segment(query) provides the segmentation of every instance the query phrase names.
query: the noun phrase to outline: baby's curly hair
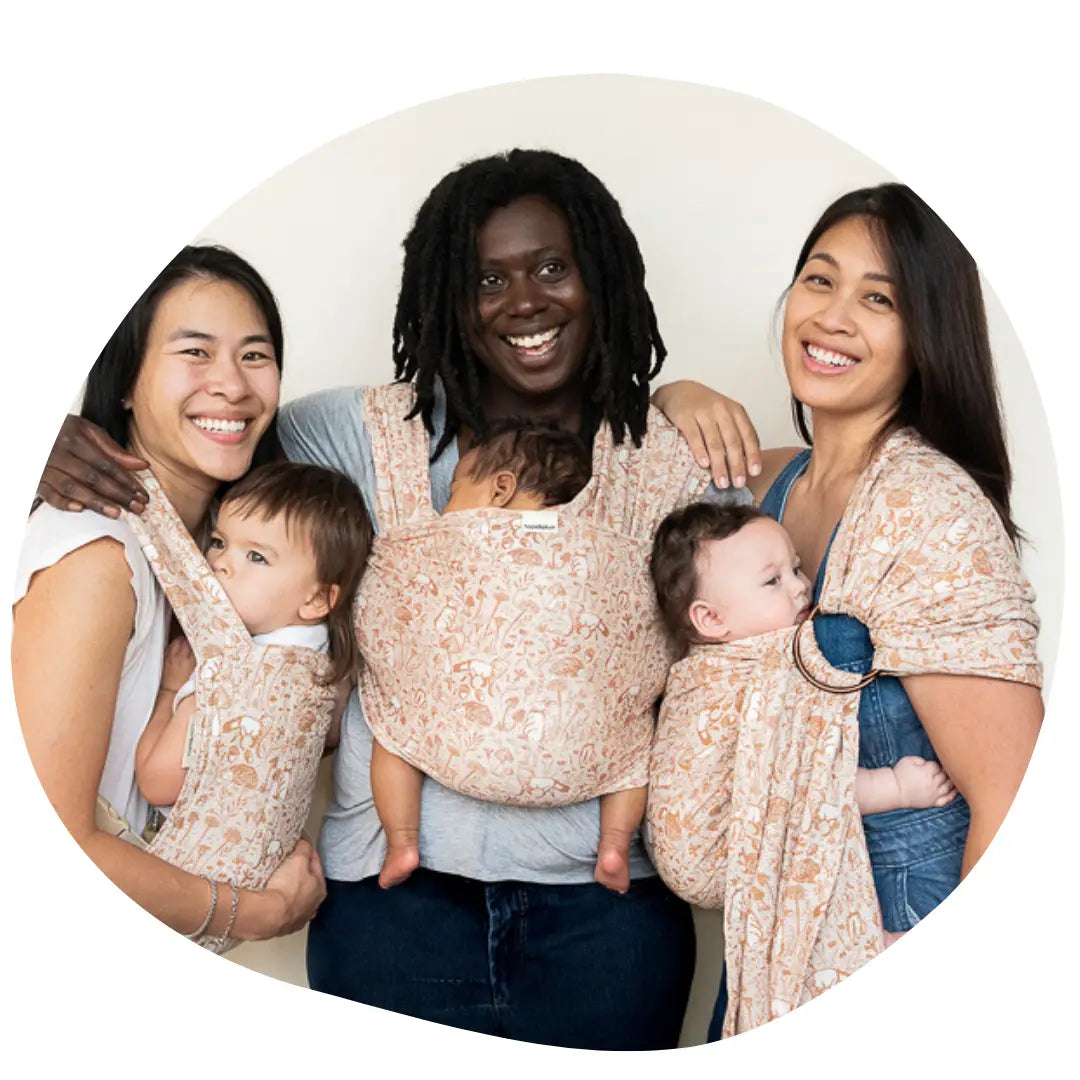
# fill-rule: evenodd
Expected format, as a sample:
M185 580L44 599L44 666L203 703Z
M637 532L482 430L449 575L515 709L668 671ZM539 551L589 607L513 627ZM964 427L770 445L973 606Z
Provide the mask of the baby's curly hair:
M767 515L755 506L726 506L708 502L698 502L690 504L667 515L660 524L655 535L650 563L650 569L661 613L666 626L682 655L697 638L688 613L699 587L695 560L702 543L725 539L738 533L747 523Z
M517 480L518 491L539 494L545 507L567 504L587 483L591 474L591 454L581 437L550 422L512 417L491 422L474 445L475 454L470 473L471 479L479 481L503 469L513 473Z

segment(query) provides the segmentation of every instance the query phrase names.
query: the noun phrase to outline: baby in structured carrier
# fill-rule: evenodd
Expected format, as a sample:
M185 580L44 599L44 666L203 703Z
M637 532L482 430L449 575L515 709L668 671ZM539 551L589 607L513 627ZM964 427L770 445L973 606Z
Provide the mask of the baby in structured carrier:
M282 462L255 469L226 493L217 512L205 556L255 645L297 646L328 655L323 680L327 683L353 682L360 661L351 620L351 603L364 568L372 531L359 490L345 475L315 466ZM196 697L195 657L185 638L177 638L168 649L157 706L138 744L135 775L143 795L155 807L169 807L180 794L194 754ZM343 692L326 738L327 745L335 745ZM215 691L212 685L207 700L213 703Z
M801 570L790 536L781 524L754 507L695 503L674 512L662 521L656 536L651 568L665 622L684 650L690 644L723 644L791 627L805 620L810 613L811 584ZM955 797L955 788L938 762L907 755L890 768L856 769L855 794L861 815L906 808L919 809L945 805Z
M590 451L578 437L551 424L510 419L491 423L483 436L461 458L453 476L450 498L442 514L498 508L523 511L525 528L545 531L554 528L550 508L567 504L588 483L591 467ZM375 804L387 838L387 851L379 879L384 888L403 882L419 864L418 836L423 773L375 740L370 773ZM604 885L622 892L629 888L629 844L644 815L645 789L640 787L600 795L601 831L595 877Z

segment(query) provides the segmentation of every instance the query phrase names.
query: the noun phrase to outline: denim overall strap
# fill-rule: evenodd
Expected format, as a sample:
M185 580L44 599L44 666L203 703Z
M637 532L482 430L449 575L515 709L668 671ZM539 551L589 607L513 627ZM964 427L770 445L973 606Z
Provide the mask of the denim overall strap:
M811 450L807 448L794 456L780 472L761 501L759 509L781 523L790 491L794 483L805 471L810 460Z

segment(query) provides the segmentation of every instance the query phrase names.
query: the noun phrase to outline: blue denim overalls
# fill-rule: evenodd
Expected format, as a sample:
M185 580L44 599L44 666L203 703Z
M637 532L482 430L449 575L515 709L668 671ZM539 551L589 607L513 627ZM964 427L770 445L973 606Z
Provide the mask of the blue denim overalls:
M959 793L947 806L927 809L890 811L863 817L863 826L886 931L907 931L936 907L958 884L970 818L969 807ZM880 676L861 692L858 715L860 743L859 765L868 769L894 765L903 756L916 755L932 761L938 758L898 678ZM818 614L812 623L815 637L825 658L837 669L864 674L872 668L873 648L867 628L852 616ZM810 449L798 454L779 475L760 504L762 510L781 523L791 487L809 465ZM718 1040L726 1004L726 986L723 977L709 1032L709 1041ZM813 604L819 600L829 553L827 549L814 582Z

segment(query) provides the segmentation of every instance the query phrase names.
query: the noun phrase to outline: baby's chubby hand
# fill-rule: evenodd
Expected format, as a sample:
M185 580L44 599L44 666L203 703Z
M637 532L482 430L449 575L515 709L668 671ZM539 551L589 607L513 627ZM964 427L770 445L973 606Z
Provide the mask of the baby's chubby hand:
M175 693L188 680L195 668L196 662L194 654L186 638L181 635L170 642L165 651L162 679L162 689Z

